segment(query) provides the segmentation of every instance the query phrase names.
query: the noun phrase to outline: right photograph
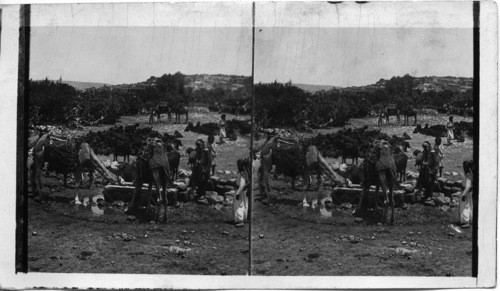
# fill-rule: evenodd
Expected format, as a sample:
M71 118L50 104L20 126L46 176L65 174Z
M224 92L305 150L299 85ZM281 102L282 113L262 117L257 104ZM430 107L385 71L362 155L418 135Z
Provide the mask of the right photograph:
M478 97L475 56L474 11L472 2L450 3L384 3L380 2L352 3L257 2L255 6L254 133L253 149L252 274L264 276L407 276L468 277L477 276L477 222L477 137Z

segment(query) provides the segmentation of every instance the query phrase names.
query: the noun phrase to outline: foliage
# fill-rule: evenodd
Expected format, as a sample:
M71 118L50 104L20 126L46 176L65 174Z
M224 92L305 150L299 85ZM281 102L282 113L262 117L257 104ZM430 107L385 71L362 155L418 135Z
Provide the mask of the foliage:
M43 123L47 124L62 123L66 123L67 114L74 106L77 99L77 92L75 88L59 81L56 82L47 79L43 80L35 81L30 80L30 91L29 104L30 122L36 124Z

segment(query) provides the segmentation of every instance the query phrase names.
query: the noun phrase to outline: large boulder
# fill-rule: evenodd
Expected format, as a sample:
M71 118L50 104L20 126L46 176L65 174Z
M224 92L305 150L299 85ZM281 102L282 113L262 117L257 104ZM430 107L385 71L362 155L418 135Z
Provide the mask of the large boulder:
M445 196L443 193L439 193L439 195L433 199L435 203L436 206L449 205L451 201L451 199L450 198Z
M214 205L218 203L222 203L224 201L224 197L221 196L216 193L218 192L210 191L208 192L207 192L205 197L206 197L208 202L210 205Z

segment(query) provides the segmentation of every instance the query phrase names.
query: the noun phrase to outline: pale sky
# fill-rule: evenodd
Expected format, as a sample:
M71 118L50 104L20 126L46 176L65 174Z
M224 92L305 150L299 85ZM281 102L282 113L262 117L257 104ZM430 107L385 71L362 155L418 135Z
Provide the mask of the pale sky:
M472 77L473 60L472 31L472 4L446 2L430 4L406 2L396 4L376 2L360 5L355 3L329 4L322 2L260 2L256 4L255 82L270 82L274 81L341 86L353 86L370 84L380 79L408 73L415 76L455 76ZM30 76L34 79L44 78L117 84L143 81L150 77L180 71L186 74L194 73L251 75L252 40L251 35L252 12L250 3L178 3L32 5Z
M251 75L251 30L252 16L250 3L234 3L160 3L44 5L32 5L31 55L30 60L30 77L34 79L60 79L76 81L100 82L112 84L139 82L144 81L151 76L158 76L179 71L185 74L205 73L216 74Z
M264 27L258 29L256 44L255 82L270 82L274 81L312 84L342 86L355 86L372 84L380 79L407 74L414 76L450 76L473 77L473 54L472 29L458 28L435 29L431 28L332 28Z

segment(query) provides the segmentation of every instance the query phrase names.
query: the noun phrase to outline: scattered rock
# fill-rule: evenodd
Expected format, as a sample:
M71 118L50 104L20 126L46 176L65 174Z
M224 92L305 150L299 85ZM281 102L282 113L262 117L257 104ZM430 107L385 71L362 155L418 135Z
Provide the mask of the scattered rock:
M440 208L443 212L447 212L449 210L450 206L446 205L442 205Z
M207 199L208 198L203 198L199 200L197 200L197 204L204 205L209 205L209 203Z
M425 206L435 206L435 204L434 200L426 200L424 203Z
M352 208L352 204L350 203L343 203L339 206L343 209L350 209Z
M216 173L219 174L224 174L224 171L222 170L217 170Z
M90 251L82 251L81 254L82 257L87 257L91 256L94 252Z
M442 177L439 177L438 179L437 177L437 181L442 185L446 184L447 180L447 178Z
M229 175L233 173L229 170L225 170L224 173L224 174Z
M192 249L188 248L183 248L175 246L171 246L168 248L168 252L180 255L182 255L188 252L192 251Z
M128 220L126 221L132 221L136 220L136 217L132 215L128 215L126 219Z
M223 235L229 235L229 232L225 231L223 231Z
M357 223L360 223L364 221L365 220L361 217L357 217L353 220Z
M264 238L264 235L263 234L259 234L259 238L262 239Z
M216 193L218 192L208 191L205 197L210 205L214 205L218 203L222 203L224 201L224 197L221 196Z
M452 174L449 172L444 172L443 175L449 176Z
M37 236L38 233L36 231L32 231L32 236Z
M452 176L458 176L461 175L457 172L452 172Z
M418 251L416 250L412 250L400 247L399 247L395 249L396 254L398 254L404 256L410 256Z
M319 258L321 256L320 254L312 253L313 254L308 254L307 259L306 261L310 262L315 260Z
M438 195L440 196L434 198L435 205L440 206L444 205L448 205L451 201L452 200L448 197L444 196L444 194L440 193L442 195Z
M418 173L410 171L408 171L406 175L408 177L406 178L413 179L417 179L418 177Z
M114 202L113 200L112 206L117 207L122 207L126 204L122 201L120 200L115 200Z

